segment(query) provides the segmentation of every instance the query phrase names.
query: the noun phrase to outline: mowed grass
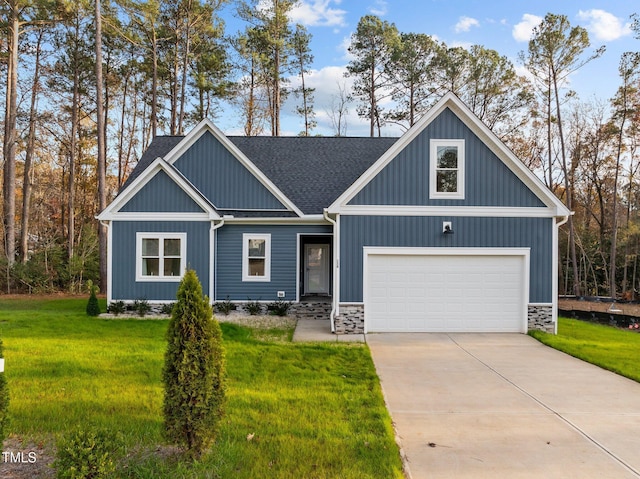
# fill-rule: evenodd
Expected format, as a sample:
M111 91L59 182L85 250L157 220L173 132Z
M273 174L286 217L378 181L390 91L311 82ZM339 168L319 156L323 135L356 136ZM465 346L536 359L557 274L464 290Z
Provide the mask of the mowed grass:
M579 320L564 318L559 318L557 335L548 334L538 331L530 331L531 335L545 344L603 368L634 380L640 382L640 334L637 332Z
M267 334L269 341L258 340L266 335L238 325L222 324L227 360L228 385L226 413L218 439L210 454L197 463L186 462L164 445L162 433L162 392L161 374L165 345L166 320L106 320L87 317L84 313L86 299L22 300L0 300L0 334L5 346L6 374L11 396L11 433L38 443L52 444L66 432L78 427L97 426L119 432L126 442L127 456L121 460L121 477L156 478L402 478L402 467L391 424L368 348L364 345L290 343L291 330L272 331Z

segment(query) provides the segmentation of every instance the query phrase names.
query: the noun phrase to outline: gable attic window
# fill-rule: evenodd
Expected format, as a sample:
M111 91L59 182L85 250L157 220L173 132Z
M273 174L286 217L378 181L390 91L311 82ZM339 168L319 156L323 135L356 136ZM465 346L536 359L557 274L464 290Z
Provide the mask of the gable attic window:
M136 233L136 281L180 281L186 266L186 233Z
M243 270L242 281L270 281L271 234L243 234L243 262L242 266Z
M430 173L429 198L434 199L464 199L465 159L465 140L448 140L432 139L430 142Z

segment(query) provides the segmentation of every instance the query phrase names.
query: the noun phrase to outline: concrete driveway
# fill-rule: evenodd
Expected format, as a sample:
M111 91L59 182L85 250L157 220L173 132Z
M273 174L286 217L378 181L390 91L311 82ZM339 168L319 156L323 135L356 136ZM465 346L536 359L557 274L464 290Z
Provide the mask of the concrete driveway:
M367 339L404 456L410 479L469 478L640 478L640 384L616 375L547 347L524 334L384 334L368 334Z

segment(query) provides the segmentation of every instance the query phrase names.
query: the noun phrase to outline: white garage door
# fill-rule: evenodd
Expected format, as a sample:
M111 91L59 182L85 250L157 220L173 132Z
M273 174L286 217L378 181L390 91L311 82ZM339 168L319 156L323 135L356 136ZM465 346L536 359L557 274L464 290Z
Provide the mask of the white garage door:
M461 254L454 251L413 254L405 249L400 253L380 248L365 253L365 325L367 332L526 332L526 317L528 260L527 250L479 250Z

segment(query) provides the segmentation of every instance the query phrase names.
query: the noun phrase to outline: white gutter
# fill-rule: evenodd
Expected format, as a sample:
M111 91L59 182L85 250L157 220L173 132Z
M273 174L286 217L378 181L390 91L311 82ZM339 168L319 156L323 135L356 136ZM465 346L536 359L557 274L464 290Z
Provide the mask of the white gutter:
M334 319L339 313L338 299L339 283L339 227L337 221L330 218L327 209L323 209L323 217L333 226L333 250L334 264L332 270L334 276L333 281L333 288L332 309L330 315L331 332L335 334L335 324Z
M215 304L215 289L214 291L216 265L215 256L216 236L215 231L224 225L225 221L224 216L217 225L214 220L211 220L210 237L210 253L209 276L209 301Z

